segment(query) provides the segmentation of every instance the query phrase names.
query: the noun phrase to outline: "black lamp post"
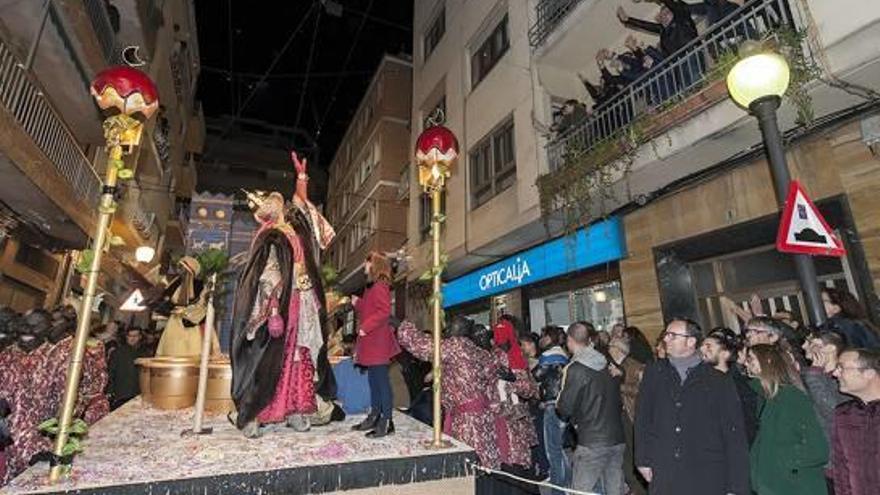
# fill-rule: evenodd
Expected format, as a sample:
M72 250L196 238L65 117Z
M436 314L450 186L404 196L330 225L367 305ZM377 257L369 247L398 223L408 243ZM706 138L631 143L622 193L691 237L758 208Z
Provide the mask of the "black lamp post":
M778 125L776 112L780 105L782 96L788 87L790 75L788 64L780 54L762 51L760 45L754 42L745 42L741 48L741 58L728 73L727 84L730 95L735 102L749 111L758 120L773 181L777 202L780 208L784 207L791 179L786 160L782 137ZM796 270L805 299L807 311L813 325L819 325L827 319L822 300L815 268L812 257L804 254L794 254L794 259Z

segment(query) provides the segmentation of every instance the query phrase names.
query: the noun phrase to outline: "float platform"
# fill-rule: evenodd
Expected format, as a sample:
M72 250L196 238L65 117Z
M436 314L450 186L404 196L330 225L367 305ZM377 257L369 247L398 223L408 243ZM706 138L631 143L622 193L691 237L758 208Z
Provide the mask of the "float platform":
M46 464L31 467L0 490L1 495L49 493L136 495L145 494L205 495L258 494L311 494L344 492L350 495L373 494L398 494L453 495L474 493L475 479L470 465L477 457L471 448L453 440L451 449L429 450L421 443L432 436L430 428L403 414L395 414L395 434L374 441L350 428L363 418L355 416L301 434L281 425L267 426L259 439L245 439L223 415L206 416L205 426L214 428L211 435L181 437L181 431L192 426L192 410L164 411L151 408L136 398L93 425L84 444L85 451L76 457L71 476L55 485L48 485L48 468Z

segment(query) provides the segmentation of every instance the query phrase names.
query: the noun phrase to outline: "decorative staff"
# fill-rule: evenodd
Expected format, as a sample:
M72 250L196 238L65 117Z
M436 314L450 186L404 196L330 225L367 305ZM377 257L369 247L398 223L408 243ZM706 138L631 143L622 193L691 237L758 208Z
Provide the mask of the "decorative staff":
M204 428L203 423L206 395L207 391L208 367L211 351L212 337L214 333L215 315L214 299L217 277L215 272L209 280L207 305L204 333L202 337L202 346L200 358L200 366L199 377L194 416L193 428L185 430L181 433L182 436L212 434L213 428Z
M82 362L90 328L91 310L95 295L97 280L109 225L116 208L115 197L117 179L130 179L134 174L124 166L123 155L132 151L140 142L144 124L159 107L158 90L147 75L136 69L125 66L115 66L100 72L92 83L90 92L106 117L103 126L108 153L106 172L98 209L99 215L92 245L93 256L89 267L86 287L79 317L71 360L67 370L66 383L59 420L59 428L54 447L55 459L61 458L64 447L68 440L69 431L74 412L82 369ZM61 475L62 466L54 461L50 471L50 482L56 482Z
M432 207L432 219L431 224L433 259L431 271L433 286L432 304L433 318L433 439L430 447L439 448L446 446L442 439L441 404L441 361L440 352L442 323L442 308L441 278L443 270L441 259L440 226L444 220L441 210L441 200L446 181L451 176L453 163L458 157L459 147L456 137L448 128L434 123L443 117L438 114L431 122L431 126L424 130L417 140L415 156L419 167L419 182L425 193L430 194Z

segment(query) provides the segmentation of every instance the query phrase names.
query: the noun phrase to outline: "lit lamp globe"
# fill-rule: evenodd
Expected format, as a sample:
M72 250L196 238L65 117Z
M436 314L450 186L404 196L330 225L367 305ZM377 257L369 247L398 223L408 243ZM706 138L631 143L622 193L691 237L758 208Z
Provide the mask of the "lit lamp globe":
M459 152L459 147L456 136L447 127L440 125L435 125L424 130L417 140L415 156L419 167L419 182L426 191L443 187L446 181L451 175L453 162L457 159Z
M136 249L135 253L135 257L138 262L143 263L148 263L152 261L155 255L155 249L149 246L141 246Z
M731 97L736 103L745 108L750 109L755 102L768 98L778 99L784 94L788 87L790 79L790 72L788 64L783 56L777 53L762 51L760 44L753 42L746 42L740 49L741 58L733 67L727 75L727 86Z

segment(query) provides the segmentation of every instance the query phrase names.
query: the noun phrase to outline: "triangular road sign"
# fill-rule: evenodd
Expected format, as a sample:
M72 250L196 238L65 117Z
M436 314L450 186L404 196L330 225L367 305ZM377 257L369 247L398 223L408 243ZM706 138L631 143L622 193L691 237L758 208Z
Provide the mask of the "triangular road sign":
M846 253L842 243L834 234L831 229L814 204L809 198L798 181L791 181L788 194L779 227L776 244L779 251L789 253L830 256L842 256Z
M144 297L139 289L135 289L131 294L119 308L120 311L139 312L147 309L146 306L141 305L144 301Z

